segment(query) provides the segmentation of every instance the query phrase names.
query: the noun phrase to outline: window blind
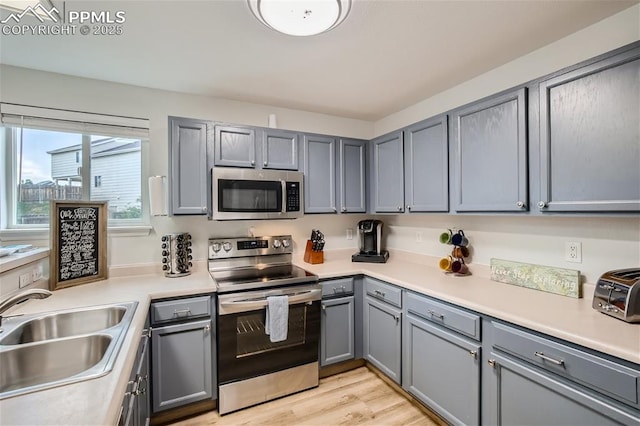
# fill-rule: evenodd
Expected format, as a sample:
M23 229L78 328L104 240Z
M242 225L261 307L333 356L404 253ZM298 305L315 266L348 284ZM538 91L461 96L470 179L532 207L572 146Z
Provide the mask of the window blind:
M84 134L103 135L141 139L149 139L149 119L90 113L59 109L47 108L7 103L0 103L0 119L3 125L18 126L47 130L57 130Z

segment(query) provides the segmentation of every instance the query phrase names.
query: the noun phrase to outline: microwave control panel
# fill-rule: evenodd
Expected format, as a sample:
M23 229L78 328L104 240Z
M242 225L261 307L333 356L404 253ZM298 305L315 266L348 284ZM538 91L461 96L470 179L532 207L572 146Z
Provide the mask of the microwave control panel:
M300 182L286 182L286 211L289 212L300 211Z

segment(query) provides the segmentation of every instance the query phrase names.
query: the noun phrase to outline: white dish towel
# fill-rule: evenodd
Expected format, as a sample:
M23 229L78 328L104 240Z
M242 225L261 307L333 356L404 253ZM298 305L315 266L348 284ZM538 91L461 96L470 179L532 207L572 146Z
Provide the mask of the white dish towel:
M283 295L281 296L271 296L267 297L267 301L265 325L265 333L270 336L270 341L274 343L283 341L287 339L288 329L288 315L289 309L288 296Z

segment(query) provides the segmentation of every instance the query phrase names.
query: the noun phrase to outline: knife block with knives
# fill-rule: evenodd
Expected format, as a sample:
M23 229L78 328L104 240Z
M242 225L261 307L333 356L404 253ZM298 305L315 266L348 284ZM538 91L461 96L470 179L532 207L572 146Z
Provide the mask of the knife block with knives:
M311 237L306 243L304 258L304 262L312 264L319 264L324 262L324 254L323 250L325 242L324 239L324 235L318 230L312 230Z

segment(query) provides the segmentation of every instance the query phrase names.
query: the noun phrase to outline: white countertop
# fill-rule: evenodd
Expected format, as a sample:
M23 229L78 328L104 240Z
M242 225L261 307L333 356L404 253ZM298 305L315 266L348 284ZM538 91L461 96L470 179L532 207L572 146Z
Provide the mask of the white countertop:
M487 266L470 264L473 276L459 277L444 274L436 268L437 259L403 252L393 252L387 264L351 263L349 250L325 251L325 264L311 265L296 259L296 264L319 275L321 279L359 274L363 274L491 316L615 356L640 365L640 324L628 324L600 313L591 308L592 286L585 286L584 299L575 299L496 282L489 280ZM67 425L114 424L117 420L122 400L150 303L152 299L215 292L215 286L208 273L204 262L197 262L191 276L176 278L165 278L161 273L148 273L158 268L146 266L110 270L111 279L55 291L52 297L43 300L31 301L11 309L7 314L43 312L77 307L129 301L137 301L139 305L111 373L95 379L6 399L0 401L0 424L63 424ZM116 276L143 271L145 275Z
M49 254L49 248L34 248L22 253L13 253L9 255L0 257L0 274L10 270L34 261L47 257Z

